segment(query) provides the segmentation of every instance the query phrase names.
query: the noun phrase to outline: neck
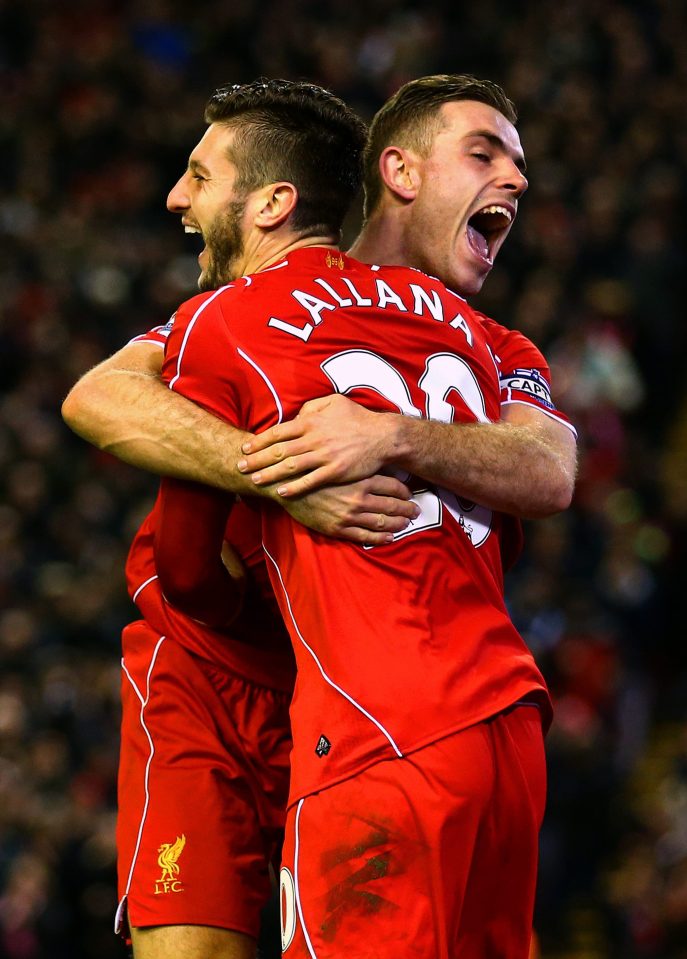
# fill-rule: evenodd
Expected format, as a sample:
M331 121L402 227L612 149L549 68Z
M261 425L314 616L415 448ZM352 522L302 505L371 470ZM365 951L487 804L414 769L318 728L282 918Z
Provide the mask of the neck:
M291 235L287 237L279 237L267 234L252 250L247 248L239 266L239 271L236 275L246 275L259 272L266 269L275 263L283 259L296 250L311 247L320 247L332 249L337 249L338 245L335 238L331 235L301 236Z
M380 212L374 214L364 225L361 231L348 252L352 256L363 262L390 265L407 265L411 262L409 253L406 248L405 235L402 225L397 217L388 216Z

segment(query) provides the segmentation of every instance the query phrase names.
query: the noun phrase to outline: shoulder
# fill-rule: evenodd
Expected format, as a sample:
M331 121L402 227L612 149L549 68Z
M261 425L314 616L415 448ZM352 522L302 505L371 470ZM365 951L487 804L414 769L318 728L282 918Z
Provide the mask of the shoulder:
M183 302L176 311L176 318L183 316L195 316L200 314L212 306L218 306L221 302L234 288L234 284L230 284L214 290L201 293L194 296Z
M204 328L210 323L220 321L223 315L223 307L227 298L234 292L234 285L230 284L212 291L204 292L194 296L185 301L180 305L167 325L167 335L175 339L191 330L200 330Z
M474 313L481 323L491 343L493 350L500 356L504 367L516 362L516 365L548 368L545 358L537 346L526 336L521 331L507 328L482 312L475 309Z

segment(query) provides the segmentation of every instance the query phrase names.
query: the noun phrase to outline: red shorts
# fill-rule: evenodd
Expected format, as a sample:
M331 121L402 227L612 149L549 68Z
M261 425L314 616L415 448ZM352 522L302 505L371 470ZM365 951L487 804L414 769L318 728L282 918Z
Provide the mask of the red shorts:
M288 813L281 876L282 944L286 959L345 957L360 959L528 959L536 881L538 834L544 810L546 783L542 727L538 708L525 704L402 758L377 763L353 778L299 801Z
M255 684L216 668L190 653L173 640L160 637L142 620L127 627L123 632L122 733L118 789L119 805L117 836L120 905L117 924L122 925L125 906L131 927L178 924L210 925L258 936L260 910L270 894L269 864L279 862L288 789L288 763L291 744L288 710L290 696Z

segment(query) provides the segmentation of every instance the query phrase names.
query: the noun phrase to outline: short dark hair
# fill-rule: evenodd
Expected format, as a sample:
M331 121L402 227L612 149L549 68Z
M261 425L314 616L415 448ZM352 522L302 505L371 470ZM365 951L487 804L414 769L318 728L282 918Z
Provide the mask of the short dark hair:
M362 157L366 134L366 125L342 100L323 88L308 82L277 79L259 79L247 84L229 84L217 89L206 104L205 122L235 125L238 132L233 144L230 158L240 170L236 190L249 192L272 182L283 180L293 183L298 191L299 199L292 221L295 230L314 234L325 232L340 235L343 220L360 186L362 178Z
M385 103L372 120L364 155L365 218L371 214L379 202L382 192L378 161L383 149L392 144L409 147L422 155L427 155L440 124L438 113L442 105L449 102L467 100L482 102L498 110L514 125L517 121L517 113L514 105L497 83L465 74L440 74L420 78L406 83Z

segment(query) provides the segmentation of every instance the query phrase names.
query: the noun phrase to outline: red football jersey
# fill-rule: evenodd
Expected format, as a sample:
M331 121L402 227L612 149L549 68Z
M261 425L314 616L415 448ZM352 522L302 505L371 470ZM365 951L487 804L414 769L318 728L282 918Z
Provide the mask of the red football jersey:
M488 717L533 692L548 704L544 682L505 608L499 542L501 515L462 501L447 491L416 483L415 496L422 514L388 546L365 548L309 532L277 507L264 507L263 540L278 601L292 637L299 673L291 712L294 741L291 801L336 782L377 761L402 755ZM323 247L298 250L272 267L181 305L167 343L163 374L171 387L241 428L257 432L296 414L304 401L339 391L375 409L452 421L498 420L500 397L497 368L481 322L466 303L431 277L407 268L369 266Z
M160 588L154 554L155 533L159 526L160 498L141 525L130 548L126 566L126 577L129 594L148 624L160 634L173 638L191 652L221 667L260 685L290 693L295 679L295 665L292 651L266 570L261 543L261 520L259 510L246 503L238 503L229 517L223 536L238 553L246 569L246 593L243 610L227 630L213 629L184 614L165 600ZM176 548L176 561L183 564L186 560L183 539L181 533Z
M475 311L486 331L497 361L501 391L501 405L521 404L530 405L564 425L576 436L576 432L566 415L556 408L551 393L551 380L549 367L539 349L523 333L505 327L483 314Z
M533 343L517 330L510 330L483 314L476 311L489 338L498 367L501 392L501 407L516 404L528 405L556 420L576 434L575 430L566 416L555 408L551 393L550 370L543 355ZM502 559L504 571L508 571L516 562L525 544L521 520L513 516L504 516L502 531Z
M550 371L544 356L536 346L519 331L508 329L479 311L474 311L486 330L497 364L501 389L501 407L516 404L529 405L560 422L576 435L576 431L567 417L555 407L552 397ZM502 522L501 548L503 569L507 571L514 565L522 551L524 540L522 524L518 518L513 516L504 516ZM174 322L174 315L166 324L157 326L133 339L129 342L149 342L164 347ZM260 544L259 530L253 525L257 536L256 545ZM152 554L148 560L153 563Z
M129 594L148 623L161 634L172 637L191 652L256 683L286 692L292 691L295 678L295 666L292 651L270 583L262 548L261 519L256 503L238 503L233 509L223 536L238 553L247 571L247 591L242 612L228 631L214 630L185 615L164 600L159 585L153 547L156 529L159 525L160 502L158 498L151 512L142 523L134 539L127 558L126 575ZM166 324L157 326L129 341L154 343L163 348L173 325L174 316ZM177 562L184 562L183 542L177 551Z

